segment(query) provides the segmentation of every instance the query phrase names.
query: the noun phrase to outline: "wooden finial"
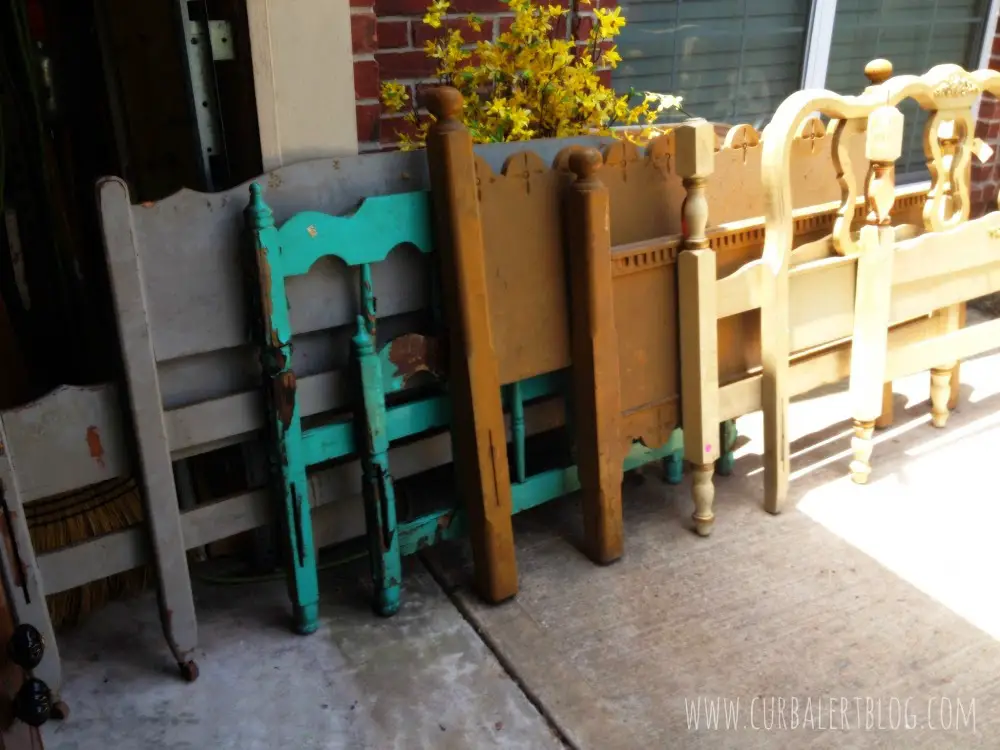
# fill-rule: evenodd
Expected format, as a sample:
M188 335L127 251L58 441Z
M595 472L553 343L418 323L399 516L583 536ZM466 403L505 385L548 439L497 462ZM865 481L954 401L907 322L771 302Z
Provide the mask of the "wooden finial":
M263 199L261 186L255 182L250 185L250 200L246 209L245 213L252 228L257 230L269 228L274 226L273 212Z
M866 76L872 85L878 85L889 79L893 73L893 68L892 63L888 60L879 58L871 61L866 65L864 71Z
M458 90L449 86L441 86L430 90L426 95L426 105L428 110L439 123L446 121L459 120L463 105L463 98Z
M569 160L569 168L576 175L578 179L585 180L592 178L603 163L603 158L600 152L594 148L585 148L571 154Z
M714 171L715 145L714 127L703 118L692 118L681 124L675 131L676 157L676 172L684 179L695 179L707 177Z

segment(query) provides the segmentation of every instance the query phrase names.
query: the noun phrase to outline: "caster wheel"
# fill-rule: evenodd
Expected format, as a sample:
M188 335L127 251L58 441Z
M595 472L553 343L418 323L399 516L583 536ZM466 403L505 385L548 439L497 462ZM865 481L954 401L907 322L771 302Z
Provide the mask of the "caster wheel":
M42 660L44 652L44 638L36 628L30 624L22 623L16 627L8 642L8 655L12 661L26 671L30 671L39 665Z
M22 685L14 697L13 705L15 717L27 725L34 727L40 727L52 716L53 703L50 689L44 682L36 678L28 678Z
M68 719L70 711L67 704L61 700L53 704L50 717L58 721L62 721Z
M200 674L198 666L195 661L192 660L179 665L180 673L183 679L187 682L194 682Z

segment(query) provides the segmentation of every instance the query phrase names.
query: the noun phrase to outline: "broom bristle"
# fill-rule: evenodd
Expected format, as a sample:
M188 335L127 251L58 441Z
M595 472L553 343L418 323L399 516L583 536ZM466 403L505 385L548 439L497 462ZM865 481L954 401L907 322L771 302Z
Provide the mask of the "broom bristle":
M36 556L138 525L143 519L143 505L139 487L132 478L119 478L28 504L24 509ZM150 566L144 566L46 597L54 628L73 625L112 600L135 595L145 588Z

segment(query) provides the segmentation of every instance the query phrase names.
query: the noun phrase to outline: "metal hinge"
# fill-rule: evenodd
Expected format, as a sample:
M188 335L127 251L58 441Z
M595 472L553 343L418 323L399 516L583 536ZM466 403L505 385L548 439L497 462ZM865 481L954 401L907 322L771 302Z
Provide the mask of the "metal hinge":
M232 26L230 22L225 20L208 20L210 44L213 61L226 61L235 59L235 54L232 31Z

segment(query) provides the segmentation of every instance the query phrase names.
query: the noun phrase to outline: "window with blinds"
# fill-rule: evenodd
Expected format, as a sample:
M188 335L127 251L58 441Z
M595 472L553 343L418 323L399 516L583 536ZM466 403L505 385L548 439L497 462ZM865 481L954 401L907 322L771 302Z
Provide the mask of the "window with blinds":
M683 108L692 115L729 124L749 123L762 128L784 98L799 89L810 13L811 0L620 0L619 5L628 22L617 42L622 61L612 75L613 87L622 94L629 89L684 96Z
M875 58L884 58L893 63L893 74L922 74L935 65L950 62L969 68L977 66L989 0L838 0L825 87L842 94L858 94L868 84L863 72L867 62ZM897 174L913 179L928 178L922 138L926 115L914 101L909 100L899 106L906 119L902 157L897 162Z

